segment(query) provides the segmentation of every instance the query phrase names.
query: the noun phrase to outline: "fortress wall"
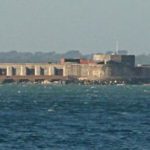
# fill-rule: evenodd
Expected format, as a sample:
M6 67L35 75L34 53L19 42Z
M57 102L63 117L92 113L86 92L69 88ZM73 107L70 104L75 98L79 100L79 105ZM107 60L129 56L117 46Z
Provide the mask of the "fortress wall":
M73 63L66 64L60 65L62 64L46 64L42 63L36 64L31 64L29 63L23 64L3 63L5 64L0 64L0 77L10 77L17 76L22 77L31 76L34 78L41 76L60 76L65 77L72 76L77 78L81 78L91 80L97 80L115 78L132 78L136 77L141 78L150 78L150 67L134 67L126 65L120 64L71 64Z
M63 65L55 64L46 64L42 63L38 64L29 64L31 63L21 64L5 63L1 64L0 65L0 75L7 76L22 76L33 75L37 76L42 75L47 75L52 76L50 75L55 75L54 68L63 69Z
M150 66L148 67L140 66L142 67L135 67L134 71L135 69L135 75L138 79L138 77L145 78L150 78Z
M64 72L64 76L73 76L80 77L81 75L81 65L77 64L65 64L63 68Z
M93 80L96 79L103 79L105 77L105 73L103 69L103 65L91 65L90 67L89 65L88 71L89 69L89 74L88 78Z
M111 68L111 72L109 76L116 77L126 77L124 78L129 77L133 77L134 75L134 68L130 67L128 67L125 65L112 65Z
M98 79L104 78L105 74L103 69L103 65L98 65L92 64L94 65L90 64L92 65L86 64L66 64L64 68L65 76L73 76L78 78L89 79L89 80Z

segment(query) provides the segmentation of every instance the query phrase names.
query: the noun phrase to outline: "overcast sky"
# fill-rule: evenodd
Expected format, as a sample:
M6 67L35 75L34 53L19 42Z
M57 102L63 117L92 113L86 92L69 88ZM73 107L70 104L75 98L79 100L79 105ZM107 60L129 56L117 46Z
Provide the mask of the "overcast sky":
M115 50L115 46L116 40L118 40L120 49L126 49L130 51L130 53L150 53L150 0L0 0L0 51L8 51L12 50L23 51L51 51L62 52L70 50L79 50L83 53L99 52L103 52L109 50Z

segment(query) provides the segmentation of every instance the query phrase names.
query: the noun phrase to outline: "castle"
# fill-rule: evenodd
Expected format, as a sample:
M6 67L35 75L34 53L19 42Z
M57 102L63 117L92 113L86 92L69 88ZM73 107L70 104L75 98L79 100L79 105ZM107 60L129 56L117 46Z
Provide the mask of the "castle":
M130 55L108 54L94 54L92 59L70 59L62 58L59 63L26 63L20 64L22 63L1 63L0 66L0 80L1 82L10 81L19 81L17 82L24 81L41 81L46 80L50 81L57 80L62 80L74 79L82 81L84 80L91 81L102 81L107 80L112 81L116 80L129 81L134 81L134 80L143 82L150 82L150 65L140 65L136 66L135 63L135 57L134 55Z

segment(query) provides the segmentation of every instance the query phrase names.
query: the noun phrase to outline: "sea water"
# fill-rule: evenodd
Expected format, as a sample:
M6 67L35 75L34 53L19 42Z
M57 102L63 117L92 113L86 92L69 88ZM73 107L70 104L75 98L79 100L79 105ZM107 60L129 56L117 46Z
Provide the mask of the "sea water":
M150 150L150 86L138 86L134 85L116 86L97 86L73 85L47 85L17 84L19 85L11 84L7 84L3 85L0 85L0 150Z

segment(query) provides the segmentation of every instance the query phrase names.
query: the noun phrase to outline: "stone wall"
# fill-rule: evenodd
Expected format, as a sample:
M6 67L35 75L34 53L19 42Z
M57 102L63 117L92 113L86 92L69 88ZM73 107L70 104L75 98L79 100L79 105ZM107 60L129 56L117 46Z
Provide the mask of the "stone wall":
M31 63L21 64L5 63L4 64L0 64L0 76L24 76L33 75L38 76L43 75L47 75L52 76L50 75L55 75L55 71L56 67L58 69L63 69L63 66L58 64L30 64Z
M44 76L48 77L53 76L70 77L74 77L80 79L95 80L99 80L115 78L150 78L150 67L136 67L125 65L120 63L96 64L75 64L71 63L67 64L60 65L62 64L46 64L42 63L38 64L31 64L29 63L23 64L3 63L5 64L0 64L0 77L4 77L4 78L17 76L22 77L31 76L35 78L39 76Z

